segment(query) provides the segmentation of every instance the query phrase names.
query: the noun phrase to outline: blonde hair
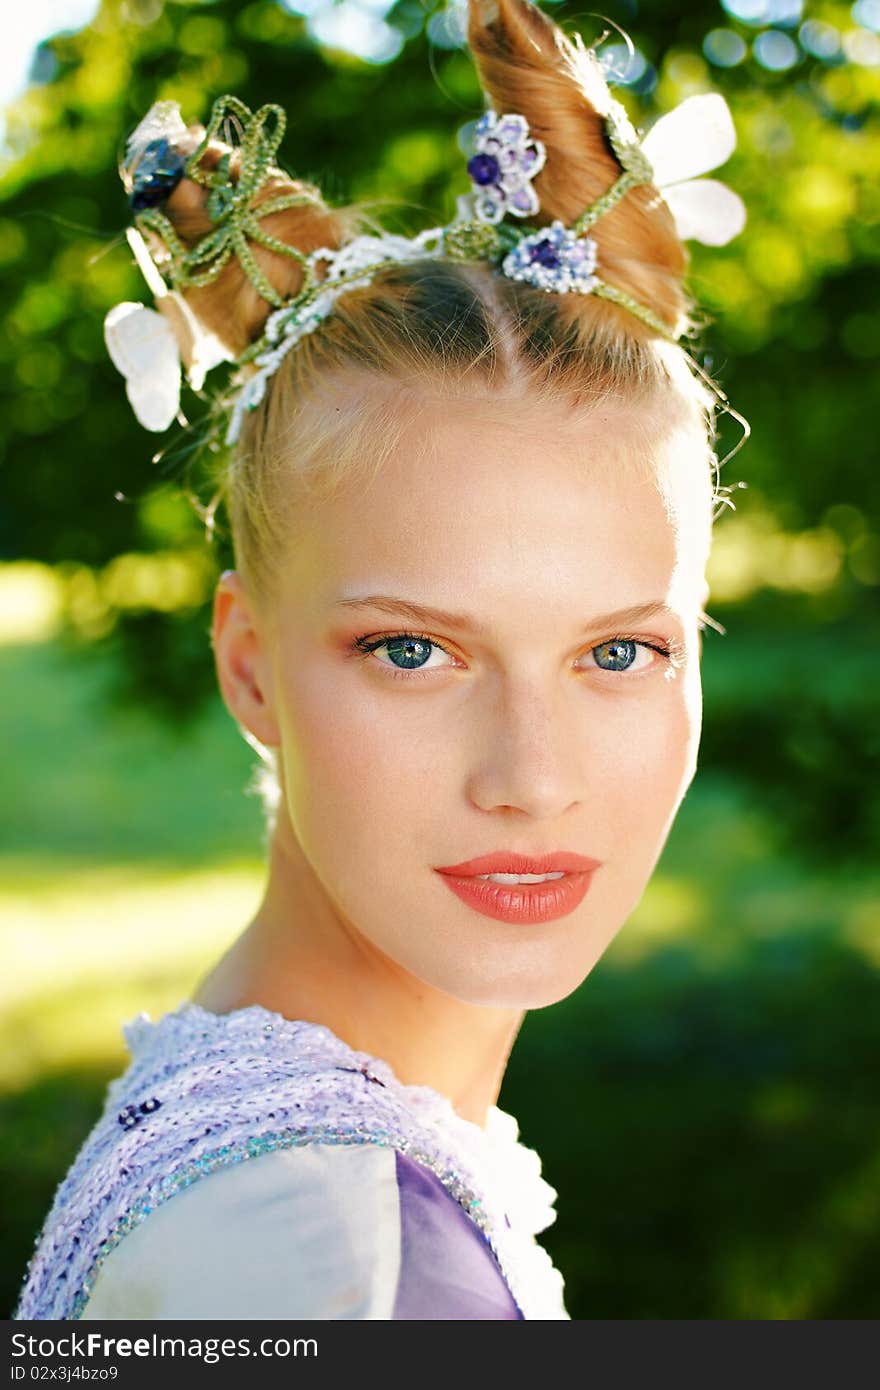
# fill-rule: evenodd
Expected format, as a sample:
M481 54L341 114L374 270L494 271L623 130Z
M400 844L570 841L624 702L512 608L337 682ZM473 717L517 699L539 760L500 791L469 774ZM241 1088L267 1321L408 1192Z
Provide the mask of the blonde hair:
M247 415L236 451L218 470L213 480L228 512L237 567L256 602L271 604L279 564L305 496L342 484L366 466L378 470L401 429L400 400L424 387L450 395L475 391L590 407L609 397L648 404L672 391L707 432L707 469L718 465L712 450L716 398L681 347L663 338L624 308L589 294L554 295L498 273L487 263L428 259L387 268L370 285L342 294L327 320L285 357L257 410ZM534 182L541 210L529 220L537 226L559 218L568 226L614 183L621 170L603 129L611 97L596 55L527 0L469 0L468 40L488 102L497 112L520 112L548 155ZM689 260L668 207L652 184L634 187L592 227L604 276L656 312L675 331L689 335L698 324L683 282ZM265 231L306 253L320 246L336 249L356 234L382 232L363 203L331 209L314 186L274 170L255 203L285 192L307 192L310 202L264 217ZM261 334L270 310L233 256L212 285L185 291L194 315L237 357ZM165 210L183 244L193 245L211 229L204 188L185 178L166 202ZM270 834L280 799L277 757L241 729L262 760L250 789L261 796ZM294 295L302 283L299 262L254 244L252 253L281 296ZM231 152L231 176L238 177L238 152L212 140L201 159L207 169ZM322 388L345 374L346 397L329 400ZM393 389L376 392L377 378Z

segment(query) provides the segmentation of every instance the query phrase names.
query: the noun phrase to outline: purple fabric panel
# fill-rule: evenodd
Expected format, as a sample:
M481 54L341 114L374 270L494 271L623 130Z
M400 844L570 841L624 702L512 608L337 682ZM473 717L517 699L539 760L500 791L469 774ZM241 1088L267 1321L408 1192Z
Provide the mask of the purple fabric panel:
M394 1320L473 1320L516 1319L524 1317L514 1300L486 1238L435 1174L396 1150L396 1168L401 1218L401 1266L393 1313Z

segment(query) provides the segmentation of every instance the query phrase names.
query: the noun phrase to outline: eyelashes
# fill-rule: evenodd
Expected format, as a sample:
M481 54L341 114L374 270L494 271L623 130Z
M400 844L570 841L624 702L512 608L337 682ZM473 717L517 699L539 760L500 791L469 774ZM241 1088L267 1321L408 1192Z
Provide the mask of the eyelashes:
M685 643L677 639L668 639L666 643L653 643L629 634L616 634L589 648L589 655L619 642L655 652L669 670L677 669L684 665L687 649ZM379 636L362 635L355 638L351 644L352 650L358 651L365 660L382 647L395 643L415 642L431 649L436 649L448 656L454 656L443 644L425 634L408 631L400 631ZM375 664L381 667L383 676L408 681L428 678L435 670L452 668L401 668L377 659ZM602 673L607 676L624 676L633 669L631 665L617 670L596 665L583 669ZM634 677L648 674L648 670L634 670ZM700 628L706 626L701 621Z

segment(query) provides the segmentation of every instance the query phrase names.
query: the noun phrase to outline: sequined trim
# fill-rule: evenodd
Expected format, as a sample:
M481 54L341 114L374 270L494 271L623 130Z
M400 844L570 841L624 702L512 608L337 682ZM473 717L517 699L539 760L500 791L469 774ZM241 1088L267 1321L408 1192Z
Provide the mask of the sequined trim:
M484 1209L483 1201L475 1195L454 1170L444 1169L434 1156L405 1139L393 1140L391 1136L378 1131L353 1132L341 1134L332 1130L310 1130L305 1132L272 1132L253 1137L242 1143L224 1145L162 1179L148 1201L143 1201L129 1210L115 1225L100 1247L97 1255L73 1301L70 1318L77 1321L81 1318L105 1259L129 1232L144 1221L148 1215L171 1197L201 1178L217 1170L276 1150L315 1144L348 1145L369 1144L398 1150L435 1173L485 1235L503 1272L507 1275L493 1238L492 1225Z

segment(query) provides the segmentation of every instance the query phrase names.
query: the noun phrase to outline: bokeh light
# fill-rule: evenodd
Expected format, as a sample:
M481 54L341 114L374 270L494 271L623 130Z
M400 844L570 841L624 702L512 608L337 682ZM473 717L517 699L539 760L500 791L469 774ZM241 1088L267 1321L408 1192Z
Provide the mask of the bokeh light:
M804 8L803 0L722 0L722 6L732 17L745 24L755 27L774 25L782 27L796 27L802 19Z
M767 22L767 0L722 0L722 6L732 17L743 23L759 27Z
M841 37L839 32L832 24L817 20L807 20L801 25L798 35L801 46L807 53L824 61L833 61L839 57L841 50Z
M447 49L463 48L466 44L468 17L468 5L460 0L449 0L445 7L429 17L427 25L428 40L437 47Z
M292 13L305 16L309 16L326 7L326 0L280 0L283 7Z
M769 71L780 72L788 71L800 61L801 55L797 45L788 35L776 30L766 30L756 37L753 46L754 57L760 65Z
M875 32L880 32L880 0L856 0L852 7L851 14L856 23Z
M738 65L746 58L748 51L747 45L741 36L731 29L719 28L710 31L706 36L703 43L703 51L709 61L717 66L730 67Z
M403 46L404 39L399 30L387 23L380 14L365 6L362 0L343 0L332 7L323 6L309 17L307 26L311 34L324 46L341 48L371 63L385 64L397 56ZM384 11L391 7L386 2L379 7Z
M842 44L845 55L852 62L863 67L873 68L880 67L880 35L860 29L855 29L842 34Z
M766 9L766 22L779 27L797 27L803 18L804 8L803 0L767 0Z
M610 82L633 87L645 75L648 65L645 57L638 48L630 49L626 44L619 42L603 46L599 51L600 66Z

